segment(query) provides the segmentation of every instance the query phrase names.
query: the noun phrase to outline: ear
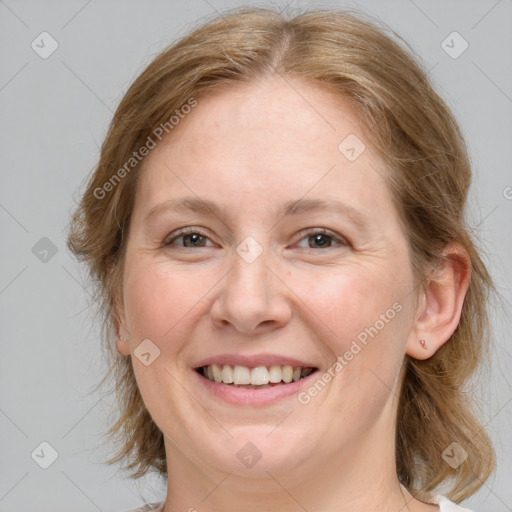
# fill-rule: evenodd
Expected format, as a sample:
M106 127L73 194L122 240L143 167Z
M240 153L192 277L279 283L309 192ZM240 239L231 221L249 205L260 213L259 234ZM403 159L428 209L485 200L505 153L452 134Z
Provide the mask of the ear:
M130 355L129 336L128 331L126 327L126 321L124 309L124 305L121 295L121 299L117 302L115 308L115 321L114 319L115 331L117 336L116 343L116 348L122 355L126 356Z
M420 294L417 318L415 325L407 342L406 353L414 358L423 360L431 357L448 341L459 324L462 308L471 278L471 264L469 256L465 248L460 243L452 242L443 251L443 260L439 266L434 272ZM426 342L420 343L421 338Z

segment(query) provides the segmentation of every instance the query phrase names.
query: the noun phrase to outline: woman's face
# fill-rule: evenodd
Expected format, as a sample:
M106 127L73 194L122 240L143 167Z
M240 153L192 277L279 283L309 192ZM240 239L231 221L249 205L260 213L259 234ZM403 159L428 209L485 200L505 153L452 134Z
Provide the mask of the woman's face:
M124 355L132 354L135 374L145 405L165 437L168 460L185 461L195 467L255 477L271 474L297 475L355 460L350 455L364 446L376 461L384 452L392 457L399 377L408 339L414 337L417 299L406 237L384 179L386 170L367 145L358 120L348 105L314 85L276 79L264 85L236 86L198 100L197 106L144 161L130 227L125 264L120 331L129 342L118 341L118 348ZM247 387L211 381L197 370L210 364L211 377L229 379L231 366L237 382L281 380L281 384ZM301 374L297 367L317 369L297 382L282 382Z

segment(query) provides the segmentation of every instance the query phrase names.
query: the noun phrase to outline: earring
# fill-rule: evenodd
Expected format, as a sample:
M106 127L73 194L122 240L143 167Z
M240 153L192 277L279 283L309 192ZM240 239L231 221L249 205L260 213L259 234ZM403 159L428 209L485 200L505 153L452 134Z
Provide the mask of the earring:
M428 350L428 347L425 339L420 339L419 342L423 349Z
M128 341L124 336L120 335L118 335L118 338L123 341Z

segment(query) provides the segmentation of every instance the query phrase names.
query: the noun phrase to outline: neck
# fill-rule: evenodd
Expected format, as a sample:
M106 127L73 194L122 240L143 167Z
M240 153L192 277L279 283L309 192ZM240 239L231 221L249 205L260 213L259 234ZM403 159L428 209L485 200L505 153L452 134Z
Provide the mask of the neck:
M194 463L180 451L166 437L166 448L168 464L168 489L164 512L188 511L193 512L233 511L258 512L262 510L278 510L282 512L296 512L302 510L310 512L354 512L367 511L384 512L401 510L405 512L438 510L435 506L422 504L403 491L396 475L394 443L382 447L381 437L370 435L337 453L322 454L317 460L311 460L285 473L280 473L274 468L259 468L258 478L207 466L204 462Z

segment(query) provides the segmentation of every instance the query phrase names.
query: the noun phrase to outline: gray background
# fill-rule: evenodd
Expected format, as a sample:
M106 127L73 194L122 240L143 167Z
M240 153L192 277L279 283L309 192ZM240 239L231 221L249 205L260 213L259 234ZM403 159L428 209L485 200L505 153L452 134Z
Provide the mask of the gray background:
M126 480L118 469L100 464L109 451L101 443L113 403L91 390L102 374L102 355L84 281L84 272L72 259L64 243L69 215L80 186L98 159L98 150L115 107L131 82L159 50L216 11L242 4L223 0L192 0L186 4L158 1L0 1L0 125L1 155L0 222L2 233L0 283L1 330L0 387L0 511L121 511L164 496L164 491L155 477L136 482ZM439 91L454 111L467 137L475 172L470 223L487 248L487 260L507 305L511 299L512 144L512 0L448 1L406 0L345 2L290 2L289 10L310 6L355 7L381 18L407 40L422 59ZM512 453L511 430L512 408L510 326L510 307L494 310L495 341L491 378L478 386L484 403L483 418L497 446L499 470L467 505L478 512L512 511ZM30 455L45 440L58 452L58 457L48 469L42 469ZM456 59L446 53L441 43L455 30L470 44L467 50ZM58 42L58 49L44 60L30 45L45 30ZM49 462L50 451L38 449L40 463ZM453 43L456 52L461 40Z

